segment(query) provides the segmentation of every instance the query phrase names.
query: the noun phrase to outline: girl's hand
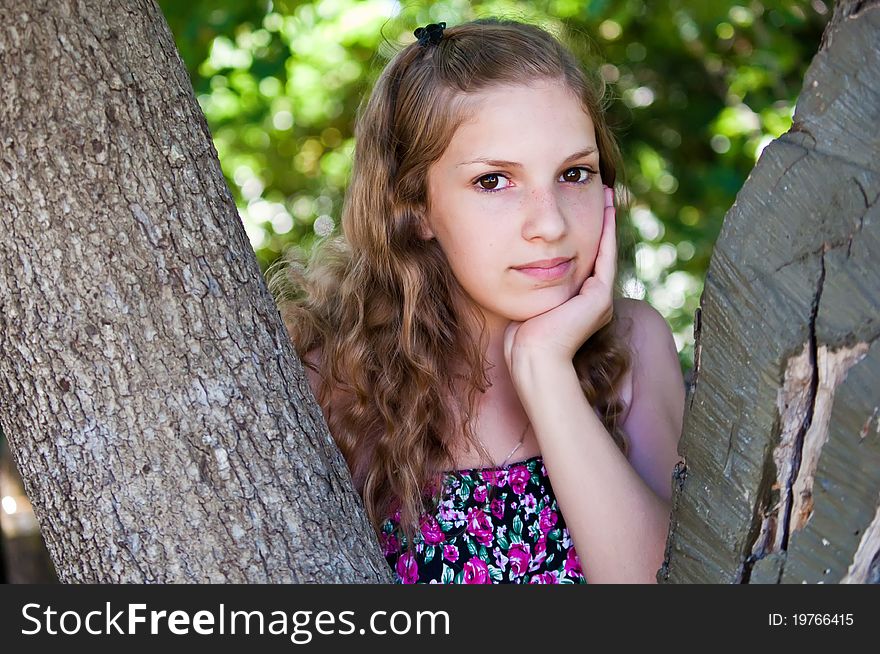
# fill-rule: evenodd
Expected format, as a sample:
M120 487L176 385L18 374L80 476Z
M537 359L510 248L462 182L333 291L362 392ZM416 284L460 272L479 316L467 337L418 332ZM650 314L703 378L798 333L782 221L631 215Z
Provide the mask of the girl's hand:
M604 186L605 204L602 233L593 273L584 282L578 294L553 309L522 322L512 322L505 331L504 340L505 359L512 378L516 381L517 363L529 362L571 363L574 355L584 342L597 331L610 322L613 314L613 288L617 264L617 249L615 227L614 191Z

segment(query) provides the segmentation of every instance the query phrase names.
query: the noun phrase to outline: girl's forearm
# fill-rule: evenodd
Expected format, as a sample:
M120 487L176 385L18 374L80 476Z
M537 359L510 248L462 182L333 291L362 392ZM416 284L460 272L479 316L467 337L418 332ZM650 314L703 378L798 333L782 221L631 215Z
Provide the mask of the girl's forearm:
M584 575L589 583L656 583L656 573L662 563L672 505L652 491L628 462L584 396L572 363L561 364L528 362L521 364L516 385L539 442L544 462L562 513L582 565Z

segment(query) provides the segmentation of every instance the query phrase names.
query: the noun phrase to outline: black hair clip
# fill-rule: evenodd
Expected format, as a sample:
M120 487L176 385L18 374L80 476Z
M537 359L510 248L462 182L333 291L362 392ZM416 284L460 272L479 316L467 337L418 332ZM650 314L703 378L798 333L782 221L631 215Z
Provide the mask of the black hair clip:
M420 46L427 47L430 45L437 45L441 40L446 24L444 21L436 24L429 24L424 27L420 27L415 30L414 34L417 38Z

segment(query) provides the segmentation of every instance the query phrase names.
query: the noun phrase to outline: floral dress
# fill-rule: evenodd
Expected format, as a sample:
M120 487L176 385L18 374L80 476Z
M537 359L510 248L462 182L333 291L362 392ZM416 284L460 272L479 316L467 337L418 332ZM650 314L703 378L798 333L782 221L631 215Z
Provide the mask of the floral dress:
M578 557L559 509L542 458L539 454L527 460L501 467L458 470L446 473L440 502L436 513L423 515L413 548L409 548L397 528L400 517L399 511L383 522L380 539L384 554L393 571L396 583L530 583L553 584L586 583Z

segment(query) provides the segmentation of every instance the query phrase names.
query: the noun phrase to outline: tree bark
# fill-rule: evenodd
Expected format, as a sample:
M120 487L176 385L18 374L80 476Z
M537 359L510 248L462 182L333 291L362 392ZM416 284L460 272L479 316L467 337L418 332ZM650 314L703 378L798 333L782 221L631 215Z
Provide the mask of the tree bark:
M152 0L79 0L18 2L0 0L0 68L5 72L0 107L0 287L0 418L61 582L388 582L391 577L343 460L330 436L260 271L220 169L208 129L164 19Z
M727 216L709 267L697 323L696 373L680 449L687 466L679 470L666 562L658 578L668 582L728 583L877 582L880 556L880 351L880 267L876 266L880 247L880 163L880 2L839 2L807 75L790 131L766 148Z

